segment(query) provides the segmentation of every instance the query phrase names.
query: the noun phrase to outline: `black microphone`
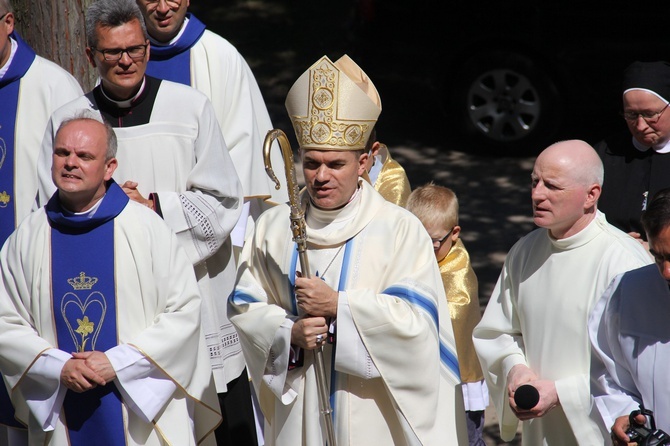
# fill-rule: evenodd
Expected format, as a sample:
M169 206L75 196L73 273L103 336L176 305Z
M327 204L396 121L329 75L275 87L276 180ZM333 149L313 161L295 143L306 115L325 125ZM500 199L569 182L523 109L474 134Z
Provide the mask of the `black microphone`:
M525 384L518 387L515 392L514 397L515 404L520 408L525 410L529 410L536 406L539 401L540 396L538 390L533 386L529 384Z

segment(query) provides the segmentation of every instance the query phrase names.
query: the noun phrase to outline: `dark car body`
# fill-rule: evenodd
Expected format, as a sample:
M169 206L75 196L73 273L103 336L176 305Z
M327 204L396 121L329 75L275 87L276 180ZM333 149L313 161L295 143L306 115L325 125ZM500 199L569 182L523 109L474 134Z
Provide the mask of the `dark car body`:
M598 2L590 0L578 1L481 0L477 1L454 0L441 2L419 0L410 2L380 1L370 2L365 34L367 50L386 56L405 45L413 45L413 51L395 51L399 54L410 54L409 58L394 61L398 67L413 68L414 72L431 80L439 95L451 129L484 150L509 154L535 152L559 138L581 138L593 143L624 124L619 115L621 108L621 75L626 66L636 60L648 61L670 59L670 39L665 31L670 13L670 2L637 4L622 1Z

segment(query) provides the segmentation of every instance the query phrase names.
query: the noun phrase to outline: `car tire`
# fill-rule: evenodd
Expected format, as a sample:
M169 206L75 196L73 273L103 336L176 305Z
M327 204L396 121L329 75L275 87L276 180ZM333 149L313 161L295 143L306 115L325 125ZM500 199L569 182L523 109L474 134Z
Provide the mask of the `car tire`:
M557 84L543 69L526 56L517 53L504 51L494 51L480 54L467 61L462 67L452 89L450 108L459 126L459 130L470 150L494 154L511 156L537 154L550 143L560 129L562 121L562 105Z

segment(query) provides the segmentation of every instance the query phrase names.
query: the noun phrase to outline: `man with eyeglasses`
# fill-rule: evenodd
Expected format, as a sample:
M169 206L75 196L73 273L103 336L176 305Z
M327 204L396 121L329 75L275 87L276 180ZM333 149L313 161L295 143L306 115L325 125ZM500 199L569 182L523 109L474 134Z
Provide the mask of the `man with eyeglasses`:
M589 386L591 354L587 323L592 308L616 275L651 263L651 257L639 243L607 222L604 215L598 211L598 201L602 189L603 171L602 162L593 148L582 140L567 140L548 146L536 159L531 177L531 193L533 221L539 228L519 240L509 251L497 283L482 317L473 333L473 340L499 420L501 438L507 442L516 436L519 420L523 421L522 445L603 445L609 436L593 418ZM515 401L517 390L524 383L535 387L540 398L536 401Z
M39 149L49 117L54 110L82 95L82 90L75 78L63 68L44 58L37 55L15 30L15 17L10 0L0 0L0 247L20 222L29 213L34 205L39 183L35 170ZM0 386L0 445L5 445L5 426L24 427L15 421L5 386ZM13 437L8 444L20 445L20 441Z
M112 124L119 141L117 158L120 163L113 177L131 199L145 205L159 214L176 233L194 266L202 297L202 327L210 354L211 364L218 393L227 392L226 384L244 368L244 362L236 331L227 319L226 310L227 298L234 286L236 267L229 235L240 216L242 201L242 189L211 103L204 94L190 87L144 75L151 49L141 11L134 0L97 0L86 11L87 57L100 74L100 84L90 92L56 111L52 116L43 145L38 168L40 179L40 200L43 204L55 189L50 177L49 162L55 130L61 121L81 109L90 109Z
M599 207L605 214L609 222L646 244L646 236L640 220L641 215L652 196L659 190L670 186L670 121L670 113L668 109L670 98L670 63L663 61L653 62L634 62L623 72L623 108L622 115L628 128L606 138L595 146L604 164L605 176Z

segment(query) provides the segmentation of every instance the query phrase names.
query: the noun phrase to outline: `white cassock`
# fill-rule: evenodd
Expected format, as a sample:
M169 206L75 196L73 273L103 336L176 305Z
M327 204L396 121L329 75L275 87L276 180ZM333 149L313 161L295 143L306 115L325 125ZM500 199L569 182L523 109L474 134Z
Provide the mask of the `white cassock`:
M513 366L523 364L531 368L541 380L554 380L561 405L541 417L523 423L522 440L524 445L592 445L603 444L606 438L590 416L592 406L589 387L590 345L587 328L588 317L593 307L612 279L618 274L651 263L651 258L639 242L607 223L604 214L598 212L596 218L582 231L568 238L557 240L551 237L546 229L537 229L518 241L509 252L498 281L481 320L474 330L474 343L499 419L501 438L508 441L515 437L518 421L508 405L507 376Z
M277 204L287 202L288 198L286 186L277 190L265 171L262 148L265 136L273 127L262 95L254 76L245 60L227 40L206 29L200 40L191 48L192 86L201 91L211 100L234 164L241 182L245 198L261 198ZM274 168L279 169L283 164L281 152L275 145L270 153Z
M670 325L668 321L670 313L670 293L667 283L659 273L658 267L654 264L616 276L594 309L589 322L589 331L595 352L592 373L593 394L604 428L609 431L617 417L627 416L643 402L645 408L653 411L656 427L670 434L670 375L667 368L670 363Z
M114 221L114 246L118 343L141 353L139 362L126 364L118 370L115 385L125 391L123 411L127 445L193 445L213 440L211 433L221 419L206 348L200 328L200 300L197 285L188 259L171 230L149 209L130 201ZM60 405L66 388L60 385L60 369L70 354L57 349L58 342L51 299L51 229L43 208L29 216L8 240L0 254L1 277L0 292L0 364L14 403L17 418L29 426L30 444L69 445ZM45 355L61 364L36 369ZM161 399L152 390L166 387L173 389ZM145 358L153 365L148 373ZM49 418L53 410L56 419Z
M226 315L226 300L234 286L236 268L229 236L240 214L242 191L211 104L204 95L188 86L156 79L148 83L149 97L155 97L149 123L127 127L115 126L114 130L118 139L118 166L113 177L120 186L127 180L138 181L138 189L146 199L151 192L157 194L163 219L176 234L194 266L202 297L203 323L218 392L225 392L229 381L240 376L245 366L237 335ZM60 122L80 109L89 109L98 114L97 107L108 106L104 102L94 105L94 94L91 92L57 110L53 115L43 144L38 167L40 182L40 201L54 192L50 168L53 139ZM157 92L152 90L159 85Z
M355 198L340 211L322 211L310 206L307 210L308 255L312 274L317 274L339 293L335 352L329 343L323 351L331 384L331 399L336 439L343 445L393 444L402 445L468 444L452 327L440 275L427 233L418 219L407 211L388 202L363 180ZM260 216L254 236L244 247L235 293L230 300L230 316L239 333L251 377L266 419L265 438L267 445L325 445L322 428L311 352L305 352L304 365L287 371L290 354L290 330L298 313L291 283L300 268L289 224L289 206L277 206Z

